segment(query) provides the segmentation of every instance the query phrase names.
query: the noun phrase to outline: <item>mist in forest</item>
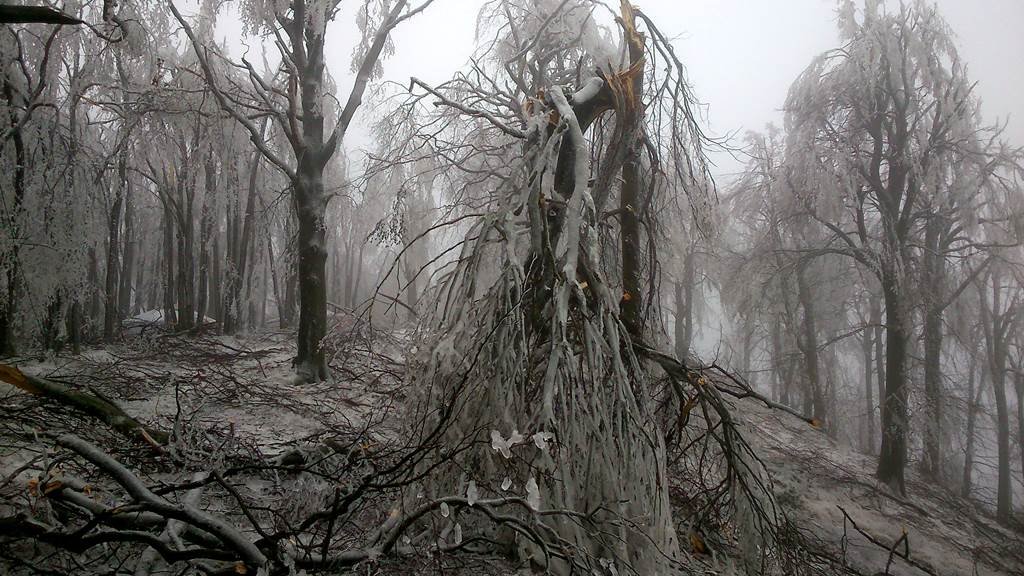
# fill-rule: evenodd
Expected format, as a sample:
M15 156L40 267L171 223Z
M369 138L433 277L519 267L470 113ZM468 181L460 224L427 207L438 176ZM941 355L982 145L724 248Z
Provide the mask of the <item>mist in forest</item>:
M812 0L768 2L733 0L74 0L62 3L0 1L0 574L345 574L1016 575L1024 572L1024 70L1014 59L1024 52L1024 5L1016 0Z

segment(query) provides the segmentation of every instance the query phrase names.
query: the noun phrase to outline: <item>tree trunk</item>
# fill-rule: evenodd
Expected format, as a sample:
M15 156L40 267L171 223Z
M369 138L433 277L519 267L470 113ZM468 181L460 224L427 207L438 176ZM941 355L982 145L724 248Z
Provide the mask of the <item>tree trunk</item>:
M124 235L123 243L124 249L124 256L118 294L118 313L120 318L127 318L131 313L132 291L132 282L135 277L135 246L136 242L134 229L135 225L134 202L132 196L132 188L130 179L126 179L125 184L125 194ZM141 287L137 283L136 290Z
M967 405L967 419L965 437L965 455L961 486L961 496L966 499L971 495L975 445L975 432L977 416L980 405L981 394L984 388L984 376L979 386L975 387L976 357L972 352L969 362Z
M213 236L211 260L210 286L209 303L211 316L220 323L223 330L222 298L223 296L221 289L222 278L221 267L220 232L216 223L220 216L215 214L213 218L212 234Z
M881 279L886 318L886 365L884 407L882 414L882 439L876 476L900 494L905 494L905 482L904 477L907 454L907 403L908 399L906 363L907 356L908 336L900 286L893 270L886 270Z
M164 246L163 255L164 272L163 293L164 324L168 329L177 325L177 314L175 294L175 274L174 227L173 218L169 204L165 202L163 213L163 242Z
M873 348L874 344L872 336L874 329L870 326L865 328L861 336L862 346L865 393L865 407L866 417L864 421L866 428L864 452L872 455L875 451L875 405L873 397L873 379L874 367Z
M295 362L297 373L308 381L324 380L328 377L326 361L321 342L326 335L327 320L326 315L327 298L326 291L326 262L324 212L326 200L323 196L322 172L307 163L300 162L300 173L299 184L296 188L296 204L298 219L298 263L297 270L299 301L298 347Z
M802 332L800 340L800 348L803 354L806 373L805 405L805 415L809 405L812 417L820 422L824 421L826 414L825 400L821 384L816 319L816 309L812 291L806 277L806 264L798 266L797 277L798 293L803 311Z
M923 328L924 354L925 421L923 438L924 448L922 467L924 476L942 484L942 434L941 430L943 414L942 405L941 356L943 329L942 283L944 279L944 257L940 252L940 242L941 221L937 216L933 216L926 225L925 238L925 249L921 291L924 299L924 324Z
M112 342L117 335L119 322L118 315L119 300L118 296L120 265L119 260L120 238L119 234L123 199L123 189L126 176L126 159L123 152L119 157L114 196L108 219L108 246L105 285L104 320L103 337L105 342Z
M1001 523L1006 524L1010 521L1012 510L1012 497L1010 468L1009 413L1006 395L1006 373L1004 360L1003 366L993 365L992 381L997 415L998 476L997 485L997 518Z
M189 330L194 326L195 310L195 271L193 221L193 211L194 191L191 187L192 183L187 178L180 178L178 188L178 232L177 236L178 274L177 278L178 300L178 330Z
M202 328L207 314L208 293L209 285L209 240L212 230L213 218L211 214L211 204L214 200L216 189L216 167L211 154L204 166L205 188L203 203L201 209L200 236L200 247L196 314L196 322L198 327Z
M682 278L675 285L676 320L675 327L676 354L679 359L684 362L691 351L694 325L693 314L693 298L695 278L695 249L691 246L687 251L683 265Z
M81 352L81 328L82 320L81 307L79 299L75 297L68 312L67 319L67 329L72 348L72 353L78 356Z
M271 238L269 232L265 235L265 242L268 261L268 272L271 278L272 284L272 292L278 310L279 318L279 328L283 329L287 327L282 325L283 320L286 316L286 307L285 303L282 299L276 267Z
M98 258L95 246L91 245L88 250L89 266L88 272L89 298L88 318L89 322L89 334L90 338L95 338L101 321L100 304Z
M1021 452L1022 474L1022 480L1024 480L1024 372L1021 371L1021 367L1017 367L1015 387L1017 399L1018 435L1018 446Z
M875 378L877 390L879 417L880 422L883 420L885 391L885 381L886 383L884 328L882 325L882 312L880 299L874 294L870 299L869 303L870 309L870 321L873 326L874 355L875 365Z
M17 112L19 108L15 100L15 89L4 74L3 90L9 112L9 123L14 131L11 138L14 149L14 166L12 182L14 195L13 204L9 213L9 236L13 242L9 253L3 256L2 263L6 269L6 298L0 304L0 356L13 355L17 353L15 342L16 337L15 330L20 292L21 281L19 232L21 224L22 209L26 190L25 179L27 156L22 131L17 127L19 119Z

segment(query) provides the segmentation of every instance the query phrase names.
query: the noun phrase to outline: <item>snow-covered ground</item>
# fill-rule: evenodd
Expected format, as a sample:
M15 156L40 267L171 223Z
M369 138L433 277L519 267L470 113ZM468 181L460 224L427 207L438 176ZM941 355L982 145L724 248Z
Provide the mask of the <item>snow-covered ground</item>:
M912 469L907 470L907 496L899 497L873 479L877 459L837 444L824 433L787 414L772 410L753 400L735 402L739 421L743 422L747 437L763 459L772 476L778 501L795 525L807 536L821 542L860 573L871 575L885 573L891 551L869 541L853 524L890 549L906 530L910 558L935 574L946 576L984 576L995 575L1016 576L1024 574L1024 535L1002 527L988 514L975 505L925 481ZM928 573L894 555L888 573L894 575L920 576ZM905 551L901 543L897 551Z
M291 366L293 351L288 334L271 333L246 336L160 336L129 339L123 344L85 351L81 356L20 363L26 373L54 378L73 377L75 382L118 402L129 414L159 428L172 429L176 420L196 429L215 430L219 437L270 458L296 448L308 447L331 437L365 438L368 428L379 438L397 430L401 402L402 344L394 339L360 343L334 359L335 381L317 384L295 383ZM875 459L835 443L826 434L789 415L752 400L731 402L742 430L771 473L777 503L806 541L847 567L826 572L871 575L887 573L896 576L944 575L1013 576L1024 574L1024 535L999 526L992 517L976 506L921 480L914 470L908 470L908 496L899 498L874 480ZM6 442L0 453L0 481L39 453L17 448L19 442ZM13 409L26 403L24 392L5 386L0 389L0 406ZM255 480L246 486L251 494L271 496L270 485ZM906 531L906 542L894 550L909 550L910 563L889 551ZM19 483L13 477L6 490Z

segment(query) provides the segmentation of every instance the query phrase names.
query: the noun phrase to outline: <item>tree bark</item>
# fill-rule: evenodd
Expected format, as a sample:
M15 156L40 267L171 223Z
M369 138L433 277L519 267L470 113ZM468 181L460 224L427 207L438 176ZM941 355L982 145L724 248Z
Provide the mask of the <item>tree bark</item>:
M976 364L976 355L971 353L969 363L967 405L967 419L965 435L965 456L961 484L961 497L967 499L971 495L975 445L975 433L977 414L979 410L981 394L984 388L983 380L976 388L975 384Z
M800 340L800 349L803 354L806 373L806 385L804 394L804 414L810 412L813 418L823 423L826 416L826 409L820 374L820 367L816 319L816 308L812 291L806 277L806 264L801 264L797 269L797 277L798 293L803 311L802 332Z
M119 256L120 242L120 230L124 183L126 179L126 158L124 152L119 157L114 196L108 219L108 247L105 280L104 323L103 333L104 341L111 342L117 337L119 322L118 314L119 300L118 295L120 268Z
M177 313L175 293L175 261L174 238L174 225L170 207L168 203L164 203L163 210L163 257L164 271L163 294L164 324L167 328L172 328L177 325Z
M941 221L937 216L933 216L925 226L925 248L921 290L924 301L924 323L923 330L924 352L925 423L923 436L924 450L922 464L923 472L927 478L942 483L942 438L943 398L941 376L941 354L943 335L943 299L942 284L944 280L944 256L940 253Z
M134 203L132 195L132 187L130 179L125 180L125 194L124 235L123 241L124 253L120 283L118 291L118 314L121 319L127 318L131 313L132 291L132 282L135 277L135 248L136 242L134 229L135 225ZM140 285L135 285L137 291Z
M873 389L874 361L873 352L874 344L872 336L874 328L869 326L865 328L861 336L862 344L865 396L866 403L865 407L866 417L865 421L866 431L866 444L863 451L872 455L875 451L875 405L873 397Z
M898 272L886 268L881 279L886 318L886 366L884 407L882 415L882 439L876 476L900 494L905 494L905 468L907 457L906 435L908 430L907 413L908 398L906 365L908 341L908 334L900 281L895 276Z

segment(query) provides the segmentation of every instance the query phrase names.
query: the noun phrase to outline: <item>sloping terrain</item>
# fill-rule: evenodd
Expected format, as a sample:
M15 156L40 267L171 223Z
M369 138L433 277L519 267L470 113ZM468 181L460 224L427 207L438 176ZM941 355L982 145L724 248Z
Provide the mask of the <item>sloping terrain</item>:
M777 499L792 523L814 547L847 564L856 573L906 575L979 576L1024 574L1024 534L1000 526L992 516L975 505L924 481L912 467L907 470L907 497L897 497L874 479L875 459L837 444L823 432L787 414L773 410L752 399L735 402L740 421L744 422L748 438L758 451L772 475ZM906 552L910 561L901 557Z
M180 439L157 456L66 408L0 383L0 518L28 509L41 510L40 478L69 478L79 473L95 493L116 502L116 490L69 461L61 464L35 435L49 438L70 431L105 449L129 465L149 470L145 480L159 486L181 481L209 467L251 466L254 461L281 464L286 458L320 458L323 475L293 475L284 468L237 475L233 493L209 487L202 505L244 523L242 513L232 508L230 498L288 509L286 516L266 519L271 526L285 526L320 508L330 507L338 485L350 482L365 470L353 464L353 453L368 454L402 442L396 435L402 396L402 341L385 334L350 342L332 365L338 380L315 385L297 384L291 379L291 349L287 335L269 334L247 337L202 337L148 336L72 357L45 360L24 359L18 364L25 373L59 380L104 398L114 399L131 415L158 428L175 431ZM1024 534L1000 526L984 510L926 483L908 469L908 496L896 497L873 480L874 459L836 444L826 434L795 417L751 399L729 401L741 430L771 474L776 502L794 536L782 544L802 547L808 574L1017 576L1024 573ZM530 573L496 556L478 552L443 555L418 554L407 546L405 556L379 559L379 573L454 573L493 574ZM387 519L390 497L382 491L355 515L338 539L355 543ZM694 574L740 574L727 556L691 553L696 559ZM18 567L18 554L7 551L0 561ZM43 517L67 513L44 507ZM167 465L168 458L178 462L177 468Z

